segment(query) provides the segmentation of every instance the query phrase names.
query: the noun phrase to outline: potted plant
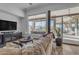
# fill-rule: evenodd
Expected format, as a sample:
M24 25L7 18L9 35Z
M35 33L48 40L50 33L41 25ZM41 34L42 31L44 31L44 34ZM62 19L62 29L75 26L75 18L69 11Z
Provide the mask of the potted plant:
M57 34L56 42L56 46L62 46L62 39L61 32L60 28L55 28L56 36Z

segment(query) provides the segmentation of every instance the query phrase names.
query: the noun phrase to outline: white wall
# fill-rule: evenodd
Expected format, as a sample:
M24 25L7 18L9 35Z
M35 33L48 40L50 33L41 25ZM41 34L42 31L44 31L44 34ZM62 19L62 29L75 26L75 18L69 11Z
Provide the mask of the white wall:
M0 11L0 18L1 20L5 20L17 22L17 30L15 31L21 31L21 27L20 24L21 26L20 20L21 19L17 17L7 13Z

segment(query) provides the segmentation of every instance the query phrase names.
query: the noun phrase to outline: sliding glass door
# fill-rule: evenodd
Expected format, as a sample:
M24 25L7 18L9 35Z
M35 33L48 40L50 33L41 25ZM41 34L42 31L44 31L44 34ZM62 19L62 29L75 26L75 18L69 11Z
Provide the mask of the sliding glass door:
M76 35L76 37L79 36L79 15L74 15L72 16L65 16L53 18L51 20L51 31L54 32L54 33L56 37L59 33L63 38L67 38L74 37L74 39Z

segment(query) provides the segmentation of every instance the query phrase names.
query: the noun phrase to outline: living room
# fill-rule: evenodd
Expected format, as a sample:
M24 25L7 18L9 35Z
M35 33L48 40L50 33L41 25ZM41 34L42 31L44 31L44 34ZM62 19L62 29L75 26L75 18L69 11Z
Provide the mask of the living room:
M0 55L75 55L73 54L78 55L79 53L78 51L79 47L79 39L78 41L79 37L78 38L79 34L79 10L78 12L79 8L79 3L0 3Z

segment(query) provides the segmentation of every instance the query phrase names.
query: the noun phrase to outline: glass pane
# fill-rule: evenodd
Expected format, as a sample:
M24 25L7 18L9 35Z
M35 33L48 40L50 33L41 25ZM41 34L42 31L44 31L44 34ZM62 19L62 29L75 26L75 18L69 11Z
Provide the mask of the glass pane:
M46 32L46 21L36 21L35 24L35 31L37 31L40 32L38 31L45 32Z
M76 24L76 20L71 16L66 16L64 17L63 18L63 34L68 35L76 35L77 31Z
M62 27L63 29L62 21L62 17L58 17L56 18L56 22L55 33L56 31L55 35L58 36L62 36L62 31L63 33Z
M41 21L39 22L35 22L35 31L41 31L42 29L42 22Z
M33 25L34 22L33 21L29 21L29 33L31 33L32 32L34 27L33 28L34 23Z
M46 21L42 21L42 31L46 32Z
M54 28L55 24L53 23L55 23L55 19L51 19L51 23L50 28L51 26L51 32L54 32Z
M41 26L41 22L35 22L35 26Z

